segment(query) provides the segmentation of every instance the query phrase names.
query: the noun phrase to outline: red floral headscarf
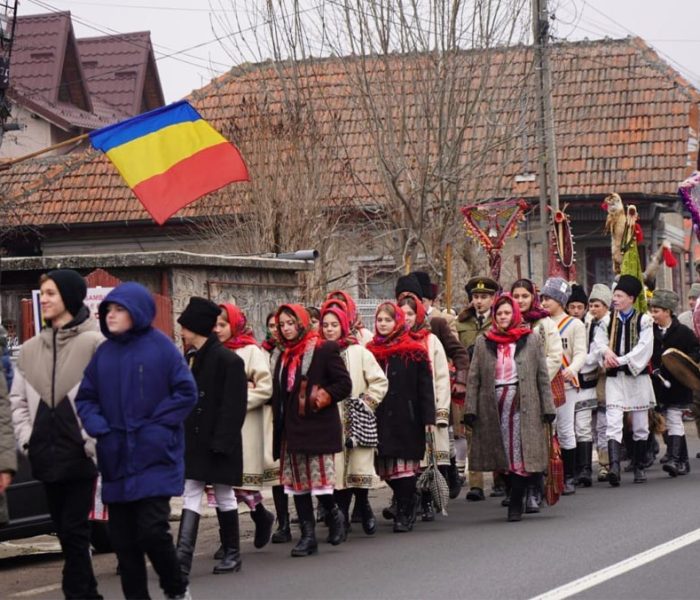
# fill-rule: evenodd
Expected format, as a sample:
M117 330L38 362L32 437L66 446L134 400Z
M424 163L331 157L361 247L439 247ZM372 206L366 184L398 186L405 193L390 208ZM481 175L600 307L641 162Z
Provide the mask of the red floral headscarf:
M321 308L321 334L323 337L323 319L326 314L333 314L339 321L341 329L341 337L336 341L343 349L353 344L357 344L358 340L351 334L350 325L345 305L342 301L335 299L325 301Z
M431 330L429 324L426 320L426 311L421 299L417 297L414 293L406 291L400 294L397 300L397 303L400 307L402 302L405 298L412 298L416 307L416 317L414 325L410 330L411 336L420 341L425 341L427 337L431 334Z
M517 342L522 337L531 333L532 330L524 324L518 304L510 294L506 293L497 297L492 307L492 325L488 332L485 333L486 338L499 344L508 344ZM513 315L510 323L507 328L503 329L496 324L496 314L498 307L507 303L513 308Z
M417 361L421 360L428 361L429 357L423 344L412 337L406 327L405 315L399 306L392 302L386 302L379 305L375 314L375 336L366 346L382 366L386 366L388 359L395 355L400 355L405 361L412 360ZM393 309L395 326L388 336L381 336L376 327L376 315L386 309Z
M527 290L533 297L531 305L528 311L522 313L522 318L525 323L531 324L536 322L543 318L551 316L549 312L541 306L540 299L536 287L532 281L528 279L520 279L511 286L511 295L516 288L521 287Z
M282 365L287 367L287 392L293 389L297 370L300 364L305 351L309 344L320 345L322 342L318 333L311 328L310 318L308 313L304 307L298 304L284 304L279 307L275 315L276 322L278 325L278 336L282 351L281 357ZM279 329L280 317L282 312L287 312L293 314L299 326L299 331L297 337L293 340L286 340Z
M247 320L245 314L235 305L226 303L219 305L226 313L231 332L231 337L223 343L228 349L235 350L250 345L257 345L257 341L254 336L252 330L247 324Z

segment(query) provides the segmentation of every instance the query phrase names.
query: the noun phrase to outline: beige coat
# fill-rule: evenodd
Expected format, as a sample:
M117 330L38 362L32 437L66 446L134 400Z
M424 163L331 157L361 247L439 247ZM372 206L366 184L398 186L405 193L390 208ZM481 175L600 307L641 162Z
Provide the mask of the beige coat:
M435 450L438 464L447 466L450 462L449 451L449 435L451 392L449 366L444 348L437 336L431 333L428 339L428 348L433 378L433 387L435 399L436 411ZM423 462L425 467L427 455Z
M473 471L492 471L508 469L508 463L502 438L498 408L496 399L495 376L496 354L494 345L481 336L476 341L469 374L465 414L474 414L477 418L473 427L472 443L469 449L469 468ZM543 414L555 414L545 356L541 340L534 333L520 339L516 347L515 360L519 381L522 453L526 471L534 473L545 470L548 462L548 446Z
M0 472L7 472L12 474L16 473L17 465L16 446L12 423L11 411L8 396L6 383L4 375L0 374ZM0 497L0 525L4 524L10 519L7 510L5 494L1 492Z
M243 466L242 489L249 490L261 490L264 482L265 466L265 445L264 408L272 393L272 377L267 353L254 344L250 344L234 351L244 360L246 375L249 383L247 399L247 412L242 430Z
M355 398L363 396L365 401L374 412L388 391L388 379L371 352L358 343L347 347L341 353L352 382L352 389L351 396ZM353 488L363 488L368 489L372 487L375 476L374 458L376 449L372 448L357 447L352 449L345 449L335 455L336 481L336 489ZM340 414L343 425L343 446L348 425L345 417L344 402L340 402L339 406Z

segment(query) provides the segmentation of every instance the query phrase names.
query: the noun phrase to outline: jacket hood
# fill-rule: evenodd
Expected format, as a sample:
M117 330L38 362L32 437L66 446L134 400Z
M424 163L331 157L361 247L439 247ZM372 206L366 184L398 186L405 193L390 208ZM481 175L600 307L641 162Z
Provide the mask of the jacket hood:
M120 285L110 292L100 304L98 310L100 326L103 335L109 339L122 338L131 333L139 333L150 329L156 313L155 303L150 292L143 286L134 282L127 282ZM107 306L111 303L116 303L127 309L133 322L133 328L126 334L114 335L109 332L106 322Z

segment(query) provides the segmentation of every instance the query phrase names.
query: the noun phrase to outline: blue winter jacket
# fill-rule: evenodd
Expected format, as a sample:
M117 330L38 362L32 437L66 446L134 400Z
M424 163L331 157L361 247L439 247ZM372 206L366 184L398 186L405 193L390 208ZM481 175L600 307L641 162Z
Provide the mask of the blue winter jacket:
M99 306L99 318L101 329L107 340L100 346L86 369L76 400L77 409L85 430L97 440L98 467L102 476L102 495L104 503L129 502L149 497L182 495L184 485L184 422L197 400L196 384L182 355L170 339L151 326L155 313L155 305L149 291L138 283L128 282L113 289ZM105 324L108 303L116 303L128 309L134 326L128 333L112 335Z

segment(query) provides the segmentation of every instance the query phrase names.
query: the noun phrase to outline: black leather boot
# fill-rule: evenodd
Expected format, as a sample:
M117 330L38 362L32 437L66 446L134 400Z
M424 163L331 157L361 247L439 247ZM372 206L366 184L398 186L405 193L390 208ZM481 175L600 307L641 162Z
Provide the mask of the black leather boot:
M391 503L389 507L385 507L382 511L382 515L384 519L391 521L395 520L398 508L397 507L397 502L395 493L392 497Z
M448 470L448 479L447 479L450 492L448 497L451 499L456 499L460 494L463 482L462 478L457 467L455 457L450 458L450 464Z
M346 534L349 534L351 530L350 511L350 505L352 501L353 493L353 488L347 488L342 490L335 490L333 495L336 503L342 514L344 519L344 525Z
M275 519L274 515L264 507L265 506L261 502L256 505L254 510L250 512L252 520L255 524L254 543L254 547L259 549L262 548L269 543L272 533L272 529Z
M593 442L579 442L577 445L577 454L576 458L578 473L577 484L584 487L591 487L592 483L592 458Z
M435 520L435 512L430 492L422 491L421 501L422 511L421 516L421 520L425 522L431 522Z
M676 478L679 474L680 461L681 445L681 436L669 435L666 439L668 460L663 465L662 469L672 477Z
M222 532L220 527L219 532L220 546L216 551L213 556L214 560L220 561L224 555L224 549L222 537ZM218 519L220 510L216 507L217 520Z
M219 574L230 573L240 571L242 563L240 553L240 540L238 510L232 510L218 513L220 527L222 531L222 540L224 548L224 556L218 564L213 569L213 574Z
M635 440L634 445L634 483L645 483L647 479L644 467L647 458L648 442L647 440Z
M337 505L334 504L330 510L326 509L326 523L329 529L328 536L326 541L332 545L338 545L345 541L347 536L345 528L345 518L342 512Z
M291 556L296 557L302 557L316 554L318 550L318 546L315 533L315 523L313 506L310 494L294 495L294 500L297 511L301 533L301 538L291 551Z
M510 522L520 521L522 519L523 509L523 503L527 479L521 476L510 474L510 501L508 507L507 520Z
M362 512L361 499L359 494L357 493L363 490L357 489L355 491L355 501L351 515L350 522L353 523L362 523Z
M615 440L608 440L608 456L609 460L608 481L612 487L618 487L621 481L620 472L620 460L621 444Z
M315 534L315 523L313 519L306 521L299 517L300 522L301 538L291 551L291 556L296 557L302 557L312 555L318 553L318 546Z
M376 519L374 515L373 510L369 501L368 489L355 489L355 506L359 507L363 531L367 535L374 535L376 532Z
M176 551L182 574L189 578L198 532L200 517L198 513L187 509L183 509L181 515Z
M272 534L271 541L273 544L286 543L290 542L292 538L291 534L289 513L288 506L288 497L284 491L283 486L272 486L273 498L277 515L278 529Z
M402 497L397 499L397 511L393 529L394 533L404 533L412 530L412 518L411 516L415 509L413 508L414 499L410 497Z
M564 488L562 492L562 496L572 495L576 493L575 484L576 460L576 448L571 449L562 449L561 453L564 465Z
M681 436L679 462L679 467L678 474L680 476L689 474L691 469L689 459L687 447L687 442L685 434L684 436Z

